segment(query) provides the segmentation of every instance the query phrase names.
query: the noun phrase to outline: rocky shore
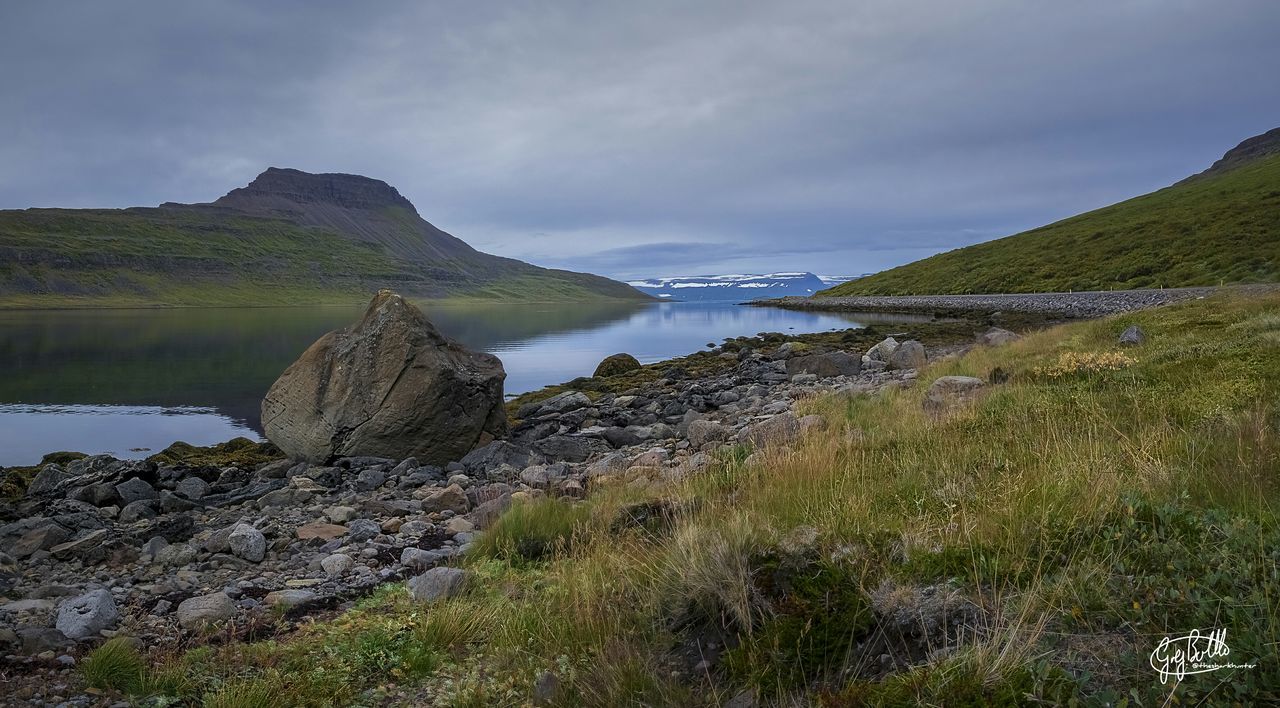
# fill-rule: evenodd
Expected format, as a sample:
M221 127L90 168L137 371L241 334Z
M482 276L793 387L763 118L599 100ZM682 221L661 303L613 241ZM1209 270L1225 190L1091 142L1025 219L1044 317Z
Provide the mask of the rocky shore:
M725 447L785 446L826 426L822 418L796 414L796 402L819 394L860 395L912 383L923 363L973 347L985 324L968 323L912 323L892 332L866 329L788 337L777 333L733 340L686 357L641 368L631 357L614 357L594 376L518 398L507 407L512 432L443 465L367 456L341 457L322 464L285 459L270 445L241 441L226 458L162 455L138 462L104 456L61 457L40 466L20 496L0 510L0 675L13 676L1 704L96 705L100 698L80 690L75 666L91 648L116 635L159 653L198 643L248 640L285 633L308 616L339 611L383 584L411 579L409 593L426 602L454 584L451 562L512 504L543 495L580 500L599 484L661 485L700 473ZM1017 336L999 330L988 342Z
M755 301L751 305L803 310L920 313L1032 313L1069 319L1100 317L1206 297L1222 289L1214 287L1195 287L1152 290L1130 290L1052 293L965 295L823 297L794 297ZM1270 285L1234 286L1230 290L1260 291L1276 289Z

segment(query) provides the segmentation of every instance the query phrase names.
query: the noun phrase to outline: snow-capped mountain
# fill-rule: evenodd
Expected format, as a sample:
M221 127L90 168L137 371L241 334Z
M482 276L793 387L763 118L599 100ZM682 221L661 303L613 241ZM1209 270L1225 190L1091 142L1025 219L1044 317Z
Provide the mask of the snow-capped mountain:
M851 279L847 277L831 276L819 276L812 273L777 273L760 275L746 274L649 278L627 283L649 295L675 301L721 301L740 302L757 299L790 296L809 296L820 290Z

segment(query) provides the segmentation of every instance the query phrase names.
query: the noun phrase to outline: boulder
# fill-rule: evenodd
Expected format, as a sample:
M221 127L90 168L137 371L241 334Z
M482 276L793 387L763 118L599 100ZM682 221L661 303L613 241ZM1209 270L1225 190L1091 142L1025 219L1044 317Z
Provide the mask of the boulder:
M935 413L941 413L973 402L987 385L982 379L965 376L943 376L933 381L927 390L923 404L925 410Z
M889 337L872 346L866 353L865 357L869 360L873 361L888 362L893 353L899 345L894 337Z
M462 590L466 580L466 571L457 568L441 567L435 567L409 580L407 586L410 597L415 601L425 603L430 603L456 595Z
M66 637L79 640L97 636L101 630L111 628L119 621L119 613L109 590L99 589L66 600L59 606L55 625Z
M190 630L198 630L230 619L235 613L235 603L224 593L220 591L208 595L192 597L180 603L175 612L178 623L184 628Z
M1143 344L1146 338L1144 332L1136 325L1131 325L1123 331L1118 340L1118 343L1123 346L1135 346Z
M442 512L447 510L456 513L466 513L470 508L470 504L465 492L458 484L451 484L446 487L432 490L422 501L422 509L424 513Z
M265 556L267 543L264 534L254 527L248 524L241 523L234 528L228 537L228 542L231 553L240 558L256 563L262 561Z
M555 461L582 462L588 460L592 455L610 452L611 448L606 442L598 438L568 435L553 435L538 441L534 445L535 450L549 459Z
M349 555L338 553L327 556L321 560L321 567L326 574L331 577L336 577L344 575L354 567L355 561Z
M992 327L978 336L978 342L983 345L990 346L997 346L1007 344L1021 338L1019 334L997 327Z
M701 449L706 443L724 441L728 440L732 432L729 428L717 422L703 419L698 419L689 423L687 434L690 445L695 451Z
M915 340L908 340L896 346L887 363L888 370L898 370L919 369L925 366L927 362L924 345Z
M842 351L793 357L786 360L786 373L793 377L800 374L813 374L820 378L826 378L844 375L849 376L857 376L861 370L861 358Z
M632 355L625 353L619 353L610 356L601 361L593 373L593 377L609 377L633 371L641 368L640 362Z
M739 442L759 447L792 445L800 436L800 423L793 413L782 413L744 427L739 433L738 438Z
M360 321L348 328L323 335L292 364L270 388L261 406L265 436L291 457L319 463L341 456L379 455L400 459L412 456L427 464L445 464L507 433L507 419L503 403L504 369L495 356L468 350L439 333L420 310L393 292L382 290L375 296Z

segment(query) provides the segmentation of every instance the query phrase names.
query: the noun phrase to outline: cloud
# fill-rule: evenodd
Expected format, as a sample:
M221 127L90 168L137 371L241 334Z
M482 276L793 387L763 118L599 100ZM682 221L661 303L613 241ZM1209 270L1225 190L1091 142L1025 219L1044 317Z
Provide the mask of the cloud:
M1280 93L1266 90L1280 55L1272 30L1280 20L1280 6L1268 0L1227 0L1217 3L1118 0L1049 4L1008 0L823 2L479 3L380 2L376 9L336 2L180 4L140 0L110 2L9 3L0 9L0 64L7 68L0 115L0 207L145 205L168 201L206 201L248 181L266 165L367 174L391 182L435 223L483 249L618 276L746 270L870 271L925 254L1028 228L1165 185L1202 168L1242 138L1276 126Z

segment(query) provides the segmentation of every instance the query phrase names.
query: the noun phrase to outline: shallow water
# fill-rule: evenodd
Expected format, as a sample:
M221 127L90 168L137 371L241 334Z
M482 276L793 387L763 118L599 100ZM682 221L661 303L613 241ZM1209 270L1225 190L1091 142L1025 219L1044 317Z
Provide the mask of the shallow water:
M342 307L222 308L165 310L0 311L0 465L34 464L45 452L68 450L142 458L178 439L203 446L239 435L259 439L259 400L281 371L321 334L355 321L361 309ZM629 352L645 363L686 354L731 337L769 331L800 333L855 327L877 318L873 315L804 312L739 306L726 303L593 304L589 305L431 304L423 308L445 334L502 358L507 374L505 392L515 394L591 374L601 359L615 352Z

